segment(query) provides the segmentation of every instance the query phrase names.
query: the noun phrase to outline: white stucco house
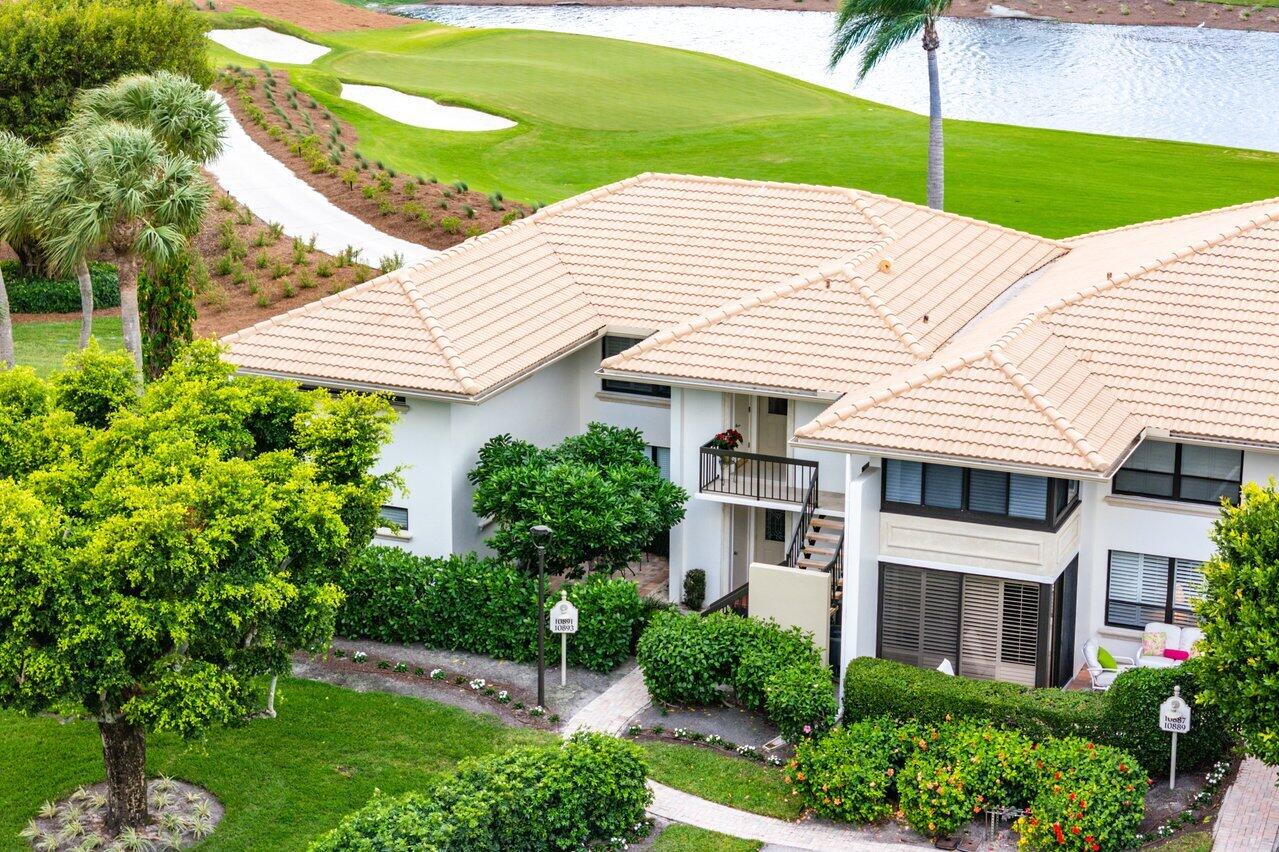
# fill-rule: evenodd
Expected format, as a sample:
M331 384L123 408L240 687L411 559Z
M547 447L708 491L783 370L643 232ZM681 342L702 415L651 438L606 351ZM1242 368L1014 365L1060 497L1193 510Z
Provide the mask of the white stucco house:
M875 654L929 667L948 659L960 674L1046 685L1067 682L1079 668L1084 640L1097 636L1116 651L1130 654L1145 622L1191 623L1198 565L1212 552L1207 535L1221 498L1236 499L1242 483L1279 476L1279 199L1055 241L857 190L673 175L644 175L577 196L419 263L234 334L225 340L240 370L328 387L390 392L402 412L383 464L405 466L409 494L385 512L405 529L392 540L416 552L436 554L482 548L484 520L472 515L467 474L482 443L502 431L547 445L598 421L641 429L657 463L691 494L685 521L671 532L671 590L695 567L707 573L709 601L744 597L751 611L808 626L836 660ZM705 445L729 426L744 434L743 445L728 453Z

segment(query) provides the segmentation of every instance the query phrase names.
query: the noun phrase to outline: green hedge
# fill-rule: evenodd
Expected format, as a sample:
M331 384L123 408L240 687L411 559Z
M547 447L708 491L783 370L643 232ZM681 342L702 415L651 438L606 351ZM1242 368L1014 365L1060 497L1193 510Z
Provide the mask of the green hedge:
M1229 727L1216 707L1197 704L1194 700L1199 681L1197 668L1202 660L1188 660L1180 666L1167 668L1136 668L1123 673L1106 693L1105 732L1098 739L1129 751L1150 771L1161 773L1168 767L1170 759L1170 735L1154 724L1160 704L1172 695L1174 685L1180 686L1180 695L1193 705L1191 731L1178 737L1178 766L1181 771L1206 765L1218 760L1230 750L1233 740Z
M425 793L414 792L395 798L376 797L365 807L347 816L339 826L309 846L312 852L368 852L372 850L436 849L475 852L504 852L508 850L568 850L609 843L627 836L642 819L651 795L646 786L647 767L641 749L633 743L600 734L583 733L558 746L518 749L493 757L462 762L457 774Z
M525 663L536 658L536 579L508 564L470 554L442 558L418 557L398 548L370 546L356 559L338 580L347 597L337 616L337 635L394 643L420 643L431 647L462 650ZM636 622L641 618L641 604L633 582L597 575L568 587L569 597L580 610L579 632L569 640L569 663L597 671L610 671L630 656ZM558 661L559 643L547 643L548 660ZM548 610L559 596L547 595Z
M950 718L986 719L1001 727L1015 728L1036 739L1052 736L1076 736L1100 738L1104 729L1105 698L1102 694L1054 689L1032 689L1016 684L946 675L931 669L923 669L889 660L863 657L854 659L846 668L844 691L844 720L849 721L886 716L900 720L917 720L924 723L939 724Z
M849 663L845 676L844 721L881 717L939 724L950 718L985 719L1001 727L1017 729L1032 738L1077 736L1127 750L1152 772L1162 773L1169 762L1170 740L1154 723L1160 703L1172 694L1173 685L1180 685L1182 696L1193 702L1198 680L1196 660L1168 669L1135 668L1123 673L1106 693L1028 688L1015 684L958 677L882 659L858 658ZM1229 751L1233 740L1224 719L1211 708L1195 705L1192 732L1179 738L1178 768L1193 769L1219 759Z
M785 630L774 623L718 612L705 616L658 612L640 638L636 654L651 696L664 703L715 704L721 697L720 687L731 685L740 704L748 708L764 710L786 739L795 742L805 736L822 732L832 724L838 709L830 669L821 664L819 653L808 635L796 628Z
M15 260L0 261L0 271L3 275L12 313L65 313L78 312L81 307L78 281L74 278L59 280L21 274L19 265ZM117 271L114 265L95 261L90 266L95 309L118 307L120 303Z
M1039 742L1017 730L995 728L985 721L955 720L936 725L880 717L850 723L821 738L800 743L785 775L803 801L821 816L851 822L873 822L885 819L899 809L912 828L931 839L956 834L990 808L1011 806L1025 812L1013 828L1021 834L1019 848L1076 850L1083 852L1126 849L1136 845L1137 831L1144 813L1145 775L1132 754L1079 737L1049 738Z

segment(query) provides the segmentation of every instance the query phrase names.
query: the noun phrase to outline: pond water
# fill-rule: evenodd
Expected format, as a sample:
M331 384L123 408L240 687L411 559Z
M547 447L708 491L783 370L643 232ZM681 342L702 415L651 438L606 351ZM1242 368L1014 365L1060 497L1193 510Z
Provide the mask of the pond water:
M1279 151L1279 34L1173 27L1068 24L1019 20L944 19L940 26L943 111L947 117L1110 134L1180 140ZM859 85L855 85L855 61L847 60L831 73L825 68L833 13L728 8L660 7L504 6L396 6L401 14L458 26L526 28L613 37L717 54L912 111L927 112L926 58L917 41L897 48Z

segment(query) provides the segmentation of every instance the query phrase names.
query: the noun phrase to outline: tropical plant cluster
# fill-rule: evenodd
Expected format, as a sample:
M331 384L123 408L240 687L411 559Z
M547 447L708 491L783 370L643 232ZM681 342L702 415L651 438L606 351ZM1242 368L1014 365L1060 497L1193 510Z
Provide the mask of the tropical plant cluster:
M783 629L775 623L720 612L704 615L657 612L639 640L636 654L650 693L657 701L678 704L716 704L723 699L722 687L731 686L739 705L763 711L791 743L824 732L834 721L838 707L830 670L823 662L809 635L796 628Z
M987 719L997 727L1016 730L1033 739L1077 736L1125 750L1153 772L1162 771L1169 761L1169 737L1155 726L1159 705L1173 694L1174 685L1180 687L1182 697L1194 704L1203 671L1195 659L1175 668L1155 669L1137 668L1123 673L1107 693L1028 688L1017 684L952 676L884 659L858 657L845 669L844 722L885 717L936 725L952 718ZM1217 761L1229 752L1232 742L1229 725L1216 709L1196 705L1191 732L1180 736L1177 765L1184 771Z
M15 314L66 313L78 311L81 307L81 295L78 282L70 276L50 277L41 273L23 269L18 261L0 261L0 273L7 289L10 309ZM91 278L94 310L118 307L120 302L117 272L113 265L101 262L93 262L88 265Z
M338 582L347 596L337 616L337 632L342 636L394 643L420 643L430 647L466 651L525 663L536 658L537 604L537 578L501 560L469 554L441 558L417 556L398 548L369 546L346 568ZM631 655L635 630L643 611L636 586L628 581L594 574L583 581L565 585L569 600L579 609L579 630L569 643L569 662L595 671L610 671ZM546 643L547 659L558 662L559 642ZM548 611L558 596L546 595Z
M516 749L494 757L464 761L455 774L428 790L395 797L378 796L363 808L347 816L339 826L310 846L311 852L365 852L376 849L499 852L511 850L575 850L589 847L619 848L643 821L651 795L646 785L647 768L642 750L632 742L595 733L581 733L555 746Z
M985 721L953 720L935 724L903 722L881 717L850 723L819 739L802 741L787 771L787 780L815 812L827 818L862 823L884 820L899 810L912 828L931 839L952 835L988 811L1014 809L1022 813L1014 827L1021 835L1021 845L1033 849L1066 849L1084 852L1125 849L1135 845L1148 781L1137 759L1123 751L1078 737L1050 737L1039 742L1017 731L995 728Z
M147 733L164 730L195 738L216 725L241 723L257 713L273 713L273 695L263 682L288 671L293 650L319 651L328 644L342 595L332 575L371 538L379 511L398 479L369 473L389 435L394 412L379 396L302 391L286 382L233 375L214 344L199 340L187 349L163 377L141 388L132 361L125 353L102 353L95 344L69 356L64 370L45 381L24 366L0 371L0 706L30 713L79 714L99 724L107 772L107 833L148 824L144 773Z
M578 574L586 570L617 572L641 558L644 548L683 520L688 493L665 478L651 458L641 432L592 421L584 433L567 437L556 446L541 448L507 434L493 437L479 451L479 461L467 476L474 487L473 510L477 517L494 519L497 529L487 542L501 556L512 561L531 560L534 556L530 531L536 525L548 525L553 532L545 548L546 567L550 572Z

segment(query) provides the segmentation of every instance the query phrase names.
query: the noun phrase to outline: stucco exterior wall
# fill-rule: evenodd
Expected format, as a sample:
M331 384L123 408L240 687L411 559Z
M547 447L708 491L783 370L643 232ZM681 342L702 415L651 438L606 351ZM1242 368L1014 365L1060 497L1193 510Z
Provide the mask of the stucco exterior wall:
M384 449L376 469L379 474L400 466L406 493L393 495L389 503L408 509L409 527L401 537L377 536L377 544L396 544L418 555L443 556L453 551L453 503L452 474L454 463L451 424L451 403L409 397L407 409L399 412L399 418L393 428L391 441Z
M830 574L820 571L811 571L755 562L750 564L749 575L750 592L748 606L750 616L764 620L773 619L784 628L796 626L811 635L815 646L820 650L823 662L828 661L829 632Z
M707 573L706 603L712 602L728 592L724 558L725 504L697 498L701 444L723 428L724 402L720 393L676 387L672 389L671 422L671 478L691 495L684 520L672 530L670 590L673 600L679 597L685 571L698 567Z

